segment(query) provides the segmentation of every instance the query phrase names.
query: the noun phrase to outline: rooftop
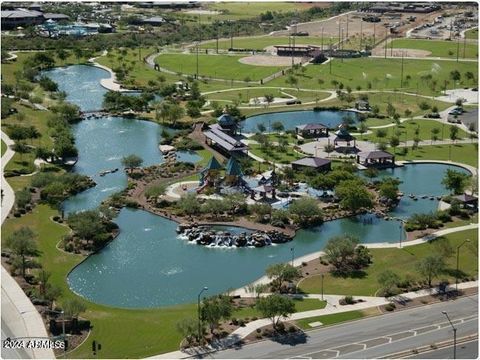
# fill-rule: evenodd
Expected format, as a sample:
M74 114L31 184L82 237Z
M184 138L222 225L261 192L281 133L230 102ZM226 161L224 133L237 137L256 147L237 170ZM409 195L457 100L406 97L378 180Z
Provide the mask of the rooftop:
M376 150L374 151L367 151L358 153L358 157L359 156L366 159L372 159L393 158L394 156L388 152L384 151Z
M310 123L308 124L304 124L297 126L296 125L296 129L303 130L310 130L325 129L328 127L324 125L317 123Z
M326 165L331 163L331 161L327 159L316 157L307 157L291 162L291 164L316 168L325 166Z

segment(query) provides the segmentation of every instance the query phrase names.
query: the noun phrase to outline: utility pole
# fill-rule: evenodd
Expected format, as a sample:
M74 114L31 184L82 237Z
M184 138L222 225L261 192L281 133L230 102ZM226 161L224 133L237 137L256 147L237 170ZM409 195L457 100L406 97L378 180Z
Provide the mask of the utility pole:
M321 48L323 52L324 49L324 29L322 26L321 31Z
M340 54L341 56L341 61L343 64L343 46L344 48L343 43L343 34L344 30L342 27L341 32L341 47L342 53Z
M341 20L339 19L338 33L338 37L339 41L338 48L340 47L341 35Z
M463 57L465 60L466 56L466 34L464 33L463 49Z
M374 28L373 39L373 46L371 47L374 47L376 42L376 23L373 23Z
M391 39L391 45L390 43L391 47L390 45L391 52L390 50L390 56L393 57L393 35Z
M459 53L460 41L460 37L457 37L457 52L456 61L459 62Z
M363 50L362 49L363 35L363 20L361 20L360 23L360 42L359 51Z
M331 76L332 73L332 63L333 59L332 54L332 40L330 37L329 46L330 50L329 67L329 72Z
M387 36L385 37L384 52L384 57L386 60L387 56Z
M231 36L230 43L230 48L233 49L233 25L231 22L230 29L230 36L231 34L230 38Z
M199 75L199 42L197 42L196 47L196 79L198 79Z
M403 81L404 65L404 53L402 50L401 55L401 84L400 88L403 88Z
M346 16L346 24L347 22L346 29L346 39L348 39L349 35L349 22L348 13Z

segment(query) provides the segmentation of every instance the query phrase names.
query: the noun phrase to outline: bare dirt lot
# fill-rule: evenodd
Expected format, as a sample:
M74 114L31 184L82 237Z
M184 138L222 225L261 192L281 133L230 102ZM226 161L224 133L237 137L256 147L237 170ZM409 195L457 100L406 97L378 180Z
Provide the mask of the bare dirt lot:
M254 55L240 58L239 62L250 65L263 66L287 66L291 65L292 61L291 57L284 56L268 55ZM295 57L294 60L295 64L303 62L301 57Z
M402 56L402 51L404 57L427 57L431 55L431 52L426 50L414 49L410 49L394 48L392 52L388 46L387 48L387 56L391 56L400 57ZM385 54L385 50L383 46L378 46L372 51L372 55L378 56L382 56Z

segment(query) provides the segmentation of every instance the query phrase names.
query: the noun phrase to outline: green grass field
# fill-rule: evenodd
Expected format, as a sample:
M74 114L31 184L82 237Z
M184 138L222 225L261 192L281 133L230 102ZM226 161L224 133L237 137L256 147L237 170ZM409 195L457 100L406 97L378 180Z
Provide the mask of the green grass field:
M457 58L457 41L426 40L412 39L395 39L393 42L393 48L426 50L432 53L428 56L437 57ZM459 51L459 59L468 58L478 58L478 45L469 43L465 44L461 41L458 47Z
M450 133L450 129L454 125L446 125L434 120L408 120L397 126L393 126L382 129L387 132L387 136L383 139L387 141L393 136L398 129L401 133L399 138L401 142L408 140L413 140L415 136L415 132L418 127L419 131L418 137L422 140L431 140L432 134L432 129L436 128L441 132L437 135L439 140L445 139L449 139ZM364 140L377 141L376 132L378 130L372 129L373 133L364 136ZM468 134L459 128L457 138L468 138Z
M466 164L476 167L478 166L478 144L473 143L471 144L438 145L421 146L416 150L408 149L408 154L405 156L398 154L399 150L397 148L397 153L396 160L442 160L447 161L449 160Z
M279 45L289 45L289 36L255 36L253 37L233 37L233 48L238 49L247 49L262 50L268 46ZM312 36L295 37L295 45L314 45L321 46L322 42L322 37ZM219 50L228 50L231 46L231 39L219 40L218 44ZM200 47L203 49L216 49L216 40L203 43ZM330 38L333 44L339 40L337 38L324 37L323 42L325 47L329 44Z
M359 319L366 316L367 312L360 310L351 311L340 313L320 316L296 320L296 324L303 330L309 330L313 328L308 324L316 322L321 322L323 326L326 326L336 324L343 322Z
M305 10L315 5L305 3L285 2L268 2L270 3L262 2L215 2L207 4L207 9L220 12L221 14L214 15L206 14L201 16L201 21L224 20L231 20L246 19L256 17L268 11L274 11L278 13L298 10L299 11Z
M313 310L322 309L326 307L326 301L322 301L317 299L303 299L294 299L295 307L296 312L301 312ZM249 307L244 307L235 311L232 315L232 317L241 318L245 319L246 317L251 318L253 317L262 318L261 313L254 307L247 306Z
M233 89L230 91L224 91L207 94L205 98L215 101L221 101L236 102L244 104L248 104L249 100L256 97L263 97L267 94L271 94L275 97L290 98L287 94L295 97L303 102L312 102L323 99L329 96L330 93L318 91L303 91L292 88L280 88L258 87L251 87L253 88L241 89Z
M340 294L349 295L372 296L376 293L379 288L377 280L378 275L383 271L388 269L393 271L402 278L408 275L415 279L420 280L414 265L420 259L432 253L435 248L434 242L402 248L376 249L370 250L373 257L373 261L371 265L365 269L365 276L353 278L349 277L344 278L332 276L330 273L324 275L324 293L329 294ZM460 254L460 269L470 276L477 276L478 272L478 237L477 230L469 230L447 235L446 237L450 242L454 249L466 239L470 239L472 243L464 245ZM314 275L300 282L299 288L306 293L313 293L317 294L321 293L321 287L320 275ZM455 269L455 256L446 259L447 265L449 270ZM451 271L441 275L440 280L446 279L452 282L454 278Z
M465 36L466 34L467 39L473 39L478 40L478 28L474 28L476 29L471 29L467 31L466 30Z
M307 66L304 74L300 73L296 74L299 88L318 89L333 89L332 80L343 83L345 87L349 86L354 90L360 87L364 90L368 89L369 83L374 90L395 89L400 89L401 59L361 58L345 59L342 63L341 59L333 59L331 75L329 64ZM417 84L419 94L432 95L431 82L420 78L426 75L432 75L436 82L435 93L439 94L442 84L447 80L449 89L453 88L450 72L457 69L462 75L460 82L454 87L476 86L476 80L464 80L464 72L471 71L477 80L478 74L478 62L433 61L419 60L404 60L404 82L402 91L417 93ZM283 77L270 81L268 86L285 86L287 78ZM411 80L406 80L408 75Z
M255 66L242 63L238 61L244 56L214 55L199 55L199 75L213 78L241 80L244 81L247 77L252 81L261 79L281 70L283 67L273 66ZM177 73L192 75L196 73L196 56L193 54L162 54L155 59L159 66Z

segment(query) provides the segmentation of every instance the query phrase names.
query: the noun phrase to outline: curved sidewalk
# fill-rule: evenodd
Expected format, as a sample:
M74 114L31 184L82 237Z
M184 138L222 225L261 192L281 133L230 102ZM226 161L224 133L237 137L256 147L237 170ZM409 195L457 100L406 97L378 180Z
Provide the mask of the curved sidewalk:
M2 323L5 323L13 336L17 337L40 338L48 338L48 334L41 316L30 300L6 269L2 265L1 270L1 287L2 293L1 297L2 317ZM1 204L1 223L3 224L14 204L14 191L4 177L4 169L15 153L10 147L14 143L2 130L1 138L8 147L1 159L1 186L4 194ZM55 355L51 349L27 349L27 354L33 358L48 359L54 359Z

